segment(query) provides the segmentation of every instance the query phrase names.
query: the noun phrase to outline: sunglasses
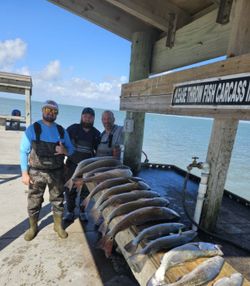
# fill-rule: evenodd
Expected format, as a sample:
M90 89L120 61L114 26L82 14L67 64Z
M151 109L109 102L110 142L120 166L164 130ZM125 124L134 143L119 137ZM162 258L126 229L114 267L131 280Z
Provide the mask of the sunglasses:
M58 114L58 110L56 109L51 108L47 107L44 107L43 111L46 113L52 113L53 115L57 115Z

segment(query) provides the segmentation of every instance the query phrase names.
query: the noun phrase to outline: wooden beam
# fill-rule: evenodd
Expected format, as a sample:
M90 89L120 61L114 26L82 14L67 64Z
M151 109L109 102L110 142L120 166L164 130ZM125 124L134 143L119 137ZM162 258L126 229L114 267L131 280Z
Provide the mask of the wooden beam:
M189 14L170 2L169 1L155 0L156 1L148 0L143 1L139 0L105 0L108 2L132 15L154 27L162 31L167 31L170 19L169 14L175 14L178 19L177 24L177 29L188 23L191 22L192 18Z
M213 63L208 65L172 73L148 79L122 85L120 109L123 110L139 111L157 113L182 115L212 117L231 117L242 119L250 119L250 110L248 105L243 108L228 107L226 108L216 107L208 107L194 108L172 107L171 105L172 93L174 89L174 85L179 83L202 79L250 72L250 54L248 54Z
M29 89L26 89L25 92L26 99L25 100L25 105L26 121L26 127L27 127L32 123L31 110L31 93Z
M207 161L210 165L210 172L211 174L208 181L207 195L202 213L202 219L201 223L204 228L210 231L214 231L216 227L217 219L218 218L224 190L227 174L229 167L232 152L240 117L234 119L221 120L217 119L214 122L207 155ZM239 55L250 52L250 41L249 39L250 33L249 29L250 23L249 13L250 9L250 4L249 0L234 0L234 3L232 17L232 29L230 37L230 42L227 53L229 55Z
M249 27L250 23L249 12L250 14L250 1L246 1L238 0L235 3L235 7L232 11L232 15L233 21L232 30L229 43L228 50L228 56L232 56L245 54L250 52L250 31Z
M133 38L131 53L130 74L129 80L132 82L133 81L144 78L147 78L149 74L151 57L153 44L155 39L155 35L153 31L149 31L147 32L140 32L134 33ZM141 158L143 141L144 131L144 127L145 113L141 112L127 112L126 116L126 120L132 122L134 127L132 132L125 132L125 144L124 159L124 163L130 167L135 174L140 170L141 166Z
M159 40L154 44L152 63L151 74L155 74L191 64L225 55L227 50L229 37L229 33L231 29L231 23L222 26L222 25L216 23L217 10L215 10L181 28L176 32L174 48L170 49L166 48L166 37Z
M73 13L94 23L124 38L130 40L132 39L132 34L135 32L148 30L151 26L142 21L130 14L125 12L111 4L105 1L101 0L47 0Z
M216 22L223 25L229 22L230 18L231 11L233 0L221 0L220 2L219 9L217 17Z
M23 95L25 94L25 90L26 89L17 87L5 86L1 86L1 83L0 86L0 92L13 93L17 94L21 94Z
M173 13L172 13L168 15L170 16L170 17L166 39L166 47L172 48L174 45L176 32L177 24L177 15Z
M121 97L120 102L120 110L129 111L150 113L163 114L183 116L187 116L213 118L229 118L245 120L250 120L250 107L242 108L233 108L213 107L207 108L203 107L199 108L189 107L190 108L176 107L171 106L172 95L156 95L154 96L137 96L129 97L125 98Z

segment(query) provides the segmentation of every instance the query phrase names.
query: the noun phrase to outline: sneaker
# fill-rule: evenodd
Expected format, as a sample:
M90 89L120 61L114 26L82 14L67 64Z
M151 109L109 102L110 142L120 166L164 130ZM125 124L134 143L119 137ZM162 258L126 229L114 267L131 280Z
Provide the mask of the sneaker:
M88 221L88 218L86 213L84 212L80 212L79 217L80 220L83 221Z
M63 219L66 221L74 221L74 212L67 212L64 217Z

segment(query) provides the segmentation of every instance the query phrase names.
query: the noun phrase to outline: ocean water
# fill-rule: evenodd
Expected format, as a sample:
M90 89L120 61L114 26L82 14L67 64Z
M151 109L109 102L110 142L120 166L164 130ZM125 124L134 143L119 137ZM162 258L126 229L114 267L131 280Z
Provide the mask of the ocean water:
M200 161L205 161L213 122L213 119L208 119L150 114L146 114L143 149L146 153L151 163L158 163L173 164L181 168L186 170L187 165L192 162L192 156L198 156ZM226 185L226 189L238 195L250 200L250 126L249 122L240 122L234 147L229 169ZM73 123L79 122L81 112L84 106L80 106L60 105L60 108L57 122L66 128ZM0 114L10 115L13 109L20 109L24 116L25 105L24 100L12 99L5 97L0 97ZM41 119L41 103L32 101L32 122ZM103 127L101 121L102 109L95 109L96 114L95 127L102 131ZM125 116L125 112L119 111L114 111L117 125L123 125ZM199 169L192 172L199 176L200 174Z

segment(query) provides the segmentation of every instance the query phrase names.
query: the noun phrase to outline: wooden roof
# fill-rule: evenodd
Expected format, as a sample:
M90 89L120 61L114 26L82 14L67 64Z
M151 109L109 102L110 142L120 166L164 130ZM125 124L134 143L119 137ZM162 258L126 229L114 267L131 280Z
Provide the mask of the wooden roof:
M153 50L151 74L158 73L220 56L225 55L228 45L228 41L230 28L229 17L232 1L208 0L106 0L48 0L51 2L114 33L115 34L126 39L131 40L134 32L144 31L154 29L158 32L158 39L155 44ZM169 48L169 38L174 36L174 40Z
M32 80L30 76L17 74L4 72L0 72L0 92L7 92L21 94L25 94L25 90L30 90L30 94L31 94L32 84Z

